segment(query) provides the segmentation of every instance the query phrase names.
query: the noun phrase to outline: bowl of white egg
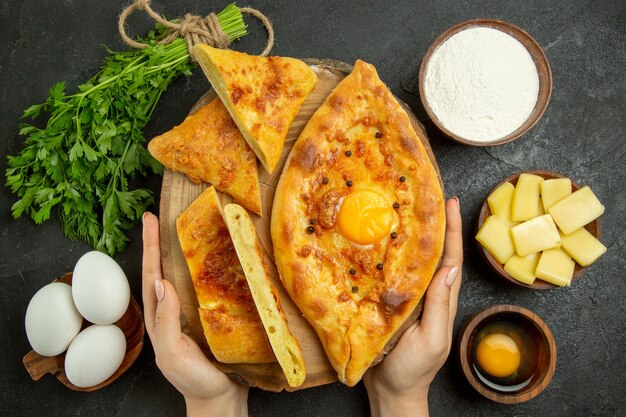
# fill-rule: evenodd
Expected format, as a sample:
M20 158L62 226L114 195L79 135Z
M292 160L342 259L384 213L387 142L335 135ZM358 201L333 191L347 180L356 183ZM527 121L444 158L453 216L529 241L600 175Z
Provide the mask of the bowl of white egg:
M550 99L552 87L552 74L547 58L538 43L524 30L508 22L490 19L476 19L460 23L443 32L429 47L421 63L419 78L419 91L424 108L435 125L447 136L460 143L476 146L492 146L506 143L518 138L532 128L542 116Z
M109 384L126 371L136 359L143 347L144 325L140 307L131 295L128 281L121 267L110 257L100 252L93 251L87 253L80 258L72 272L40 289L32 298L27 308L25 319L26 335L33 350L24 357L24 365L33 379L37 380L49 373L54 374L65 386L78 391L93 391Z

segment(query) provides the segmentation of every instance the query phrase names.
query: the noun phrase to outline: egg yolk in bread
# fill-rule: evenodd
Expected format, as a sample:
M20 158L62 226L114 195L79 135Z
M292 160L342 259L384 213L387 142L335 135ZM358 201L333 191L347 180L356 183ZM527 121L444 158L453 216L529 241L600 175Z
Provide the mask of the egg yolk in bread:
M392 227L394 214L393 210L384 197L375 192L367 190L356 190L344 198L340 206L337 218L337 227L340 233L347 239L355 243L362 245L368 245L378 242L388 235Z
M479 343L476 349L476 359L479 365L482 369L493 377L502 378L513 374L519 368L521 359L520 350L513 338L505 334L499 333L493 333L484 337Z

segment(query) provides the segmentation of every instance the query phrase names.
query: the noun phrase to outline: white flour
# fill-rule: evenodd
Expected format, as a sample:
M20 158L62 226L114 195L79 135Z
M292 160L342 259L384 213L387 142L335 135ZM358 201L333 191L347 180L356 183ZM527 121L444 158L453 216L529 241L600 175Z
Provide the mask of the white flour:
M425 96L433 112L446 129L457 135L470 140L484 142L496 140L511 133L524 123L534 109L538 97L539 79L535 65L529 53L519 41L499 30L482 27L478 27L462 31L454 35L438 47L432 55L426 70L425 83Z

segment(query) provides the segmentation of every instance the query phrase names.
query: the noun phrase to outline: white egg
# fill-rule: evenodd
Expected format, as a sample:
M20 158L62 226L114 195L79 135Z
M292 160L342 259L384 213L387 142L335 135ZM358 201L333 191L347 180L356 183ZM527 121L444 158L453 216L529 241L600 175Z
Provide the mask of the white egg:
M130 290L128 281L122 269L112 258L105 254L97 251L92 251L83 255L78 261L73 271L72 286L72 293L75 305L84 318L95 324L105 325L114 323L121 318L128 308L130 297Z
M42 356L53 356L63 353L80 330L83 319L74 304L72 297L72 291L69 285L57 282L49 284L40 289L32 298L27 308L25 319L25 326L28 340L33 349Z
M115 325L93 325L86 328L74 338L68 349L65 359L65 374L71 383L79 387L89 387L94 386L108 379L120 366L125 355L126 347L126 340L122 331Z

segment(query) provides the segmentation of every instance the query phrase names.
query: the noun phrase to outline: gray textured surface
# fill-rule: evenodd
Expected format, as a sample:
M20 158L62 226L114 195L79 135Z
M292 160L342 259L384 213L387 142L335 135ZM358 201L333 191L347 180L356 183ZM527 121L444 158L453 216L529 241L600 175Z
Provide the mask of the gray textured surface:
M626 178L626 1L593 1L425 1L363 2L359 5L333 1L282 2L250 2L274 20L277 42L272 53L298 57L323 57L352 62L358 57L374 64L395 94L408 103L422 120L426 117L415 88L420 59L431 41L449 25L471 18L485 17L505 19L524 28L543 46L555 74L552 101L539 124L518 141L491 149L460 146L443 138L425 121L444 178L447 194L460 196L465 226L466 264L456 329L472 314L493 304L510 303L533 309L545 320L555 335L559 357L555 378L544 393L526 404L505 407L480 398L464 381L452 356L434 382L430 395L432 416L618 416L626 415L626 234L626 200L623 188ZM23 327L24 312L31 296L51 279L69 271L88 246L65 239L55 219L39 227L26 218L13 221L8 210L15 199L4 186L0 194L0 328L2 357L0 371L0 416L183 416L183 400L156 369L149 341L136 364L118 382L93 394L71 392L51 377L32 382L20 361L29 348ZM474 221L485 193L503 177L531 167L559 171L593 188L608 209L602 220L607 254L570 288L536 293L497 280L480 260L473 238ZM102 46L122 47L114 26L123 1L1 1L0 11L0 173L4 184L5 156L21 149L17 120L23 109L44 99L48 88L59 80L67 79L69 90L95 73L105 53ZM361 384L352 390L338 384L293 393L273 394L252 390L249 409L252 416L363 416L368 414L366 393ZM192 77L175 82L163 97L145 133L148 138L177 124L209 86L199 70ZM140 228L134 229L128 250L116 258L129 276L134 296L140 295ZM221 2L154 0L155 9L172 18L189 11L207 13L226 4ZM262 28L253 21L250 35L235 47L248 52L259 51L264 38ZM145 33L150 24L145 18L133 17L130 21L135 33ZM161 178L153 177L144 183L158 193Z

